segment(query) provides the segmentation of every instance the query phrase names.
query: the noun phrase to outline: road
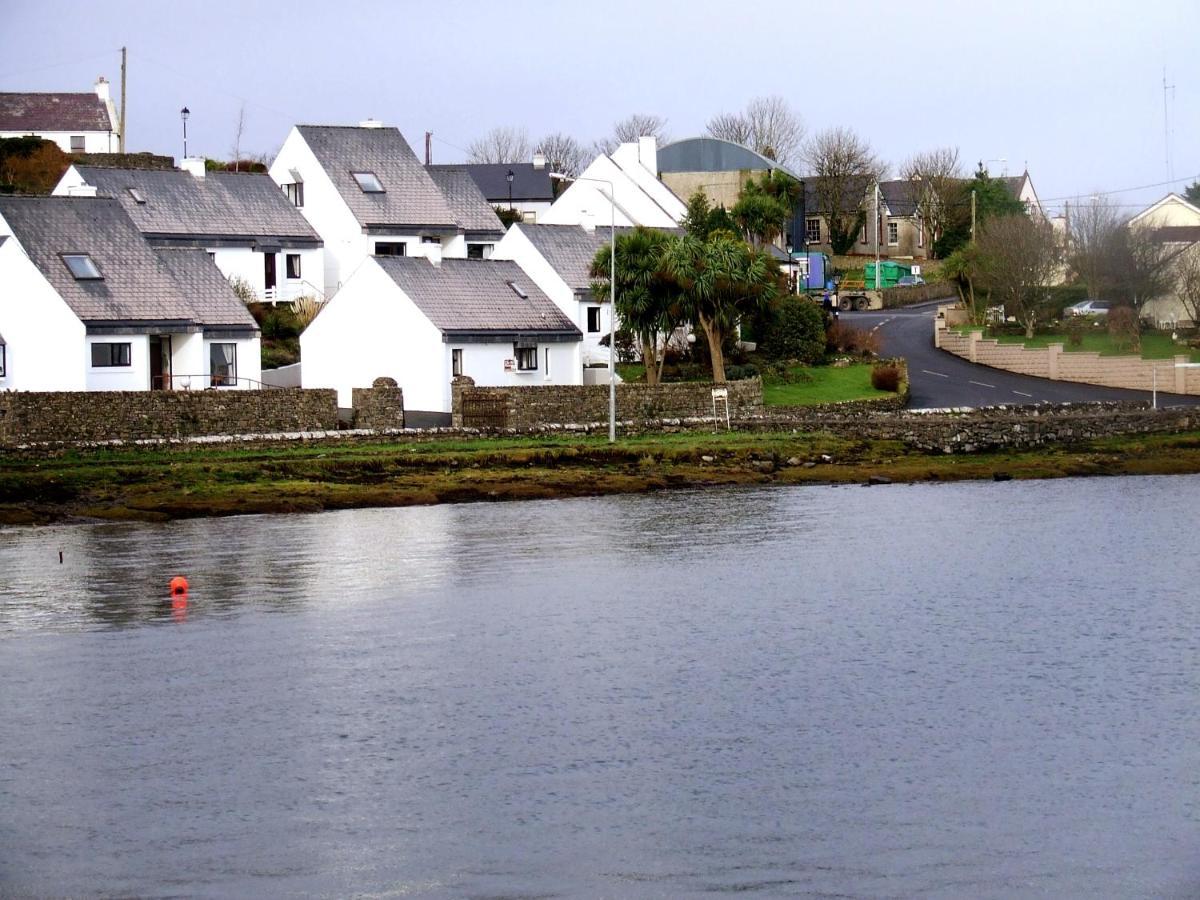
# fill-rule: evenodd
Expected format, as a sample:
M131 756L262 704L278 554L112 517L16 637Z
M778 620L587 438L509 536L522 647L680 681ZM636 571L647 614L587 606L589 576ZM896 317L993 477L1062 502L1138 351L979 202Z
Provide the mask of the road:
M1130 400L1150 402L1151 393L1057 381L1016 374L972 363L933 346L933 325L937 304L927 304L900 310L841 313L841 321L859 328L877 331L881 338L883 355L903 357L907 360L911 392L910 407L915 409L1073 402ZM1200 397L1158 393L1159 407L1200 405ZM1164 379L1174 374L1164 373Z

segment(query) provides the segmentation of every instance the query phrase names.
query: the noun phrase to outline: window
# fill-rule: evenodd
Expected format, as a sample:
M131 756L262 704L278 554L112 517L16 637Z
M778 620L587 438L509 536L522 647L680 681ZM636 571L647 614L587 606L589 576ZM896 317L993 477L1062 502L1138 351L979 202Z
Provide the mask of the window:
M494 244L489 243L487 244L467 244L467 254L468 258L477 259L487 259L491 258L494 248Z
M137 204L142 205L146 204L146 199L138 189L130 186L127 191Z
M805 227L806 231L806 243L820 243L821 237L820 218L807 218Z
M422 244L435 244L440 245L441 241L440 237L436 236L430 236L426 235L421 237Z
M551 350L549 346L544 348L544 368L545 378L549 379L551 376Z
M462 376L463 372L463 353L462 349L452 349L452 377Z
M892 246L899 244L898 235L898 223L889 221L887 224L887 232L888 244Z
M523 222L529 224L536 224L536 213L533 211L524 211L521 215Z
M85 152L85 137L82 135L72 135L70 138L70 148L71 152Z
M103 278L94 262L88 254L64 254L62 258L72 275L78 280L97 280Z
M599 333L601 329L600 318L601 307L597 306L589 306L587 309L587 329L588 333Z
M517 367L518 371L536 371L538 368L538 354L536 345L528 346L524 346L514 345Z
M122 343L98 342L91 344L91 365L96 368L107 367L127 367L131 365L131 344L127 342Z
M859 243L865 244L868 242L867 231L864 222L864 224L860 230L858 239Z
M918 247L924 247L925 244L924 239L924 224L922 219L918 219L917 225L918 229Z
M288 183L283 185L283 189L289 201L296 207L304 207L304 202L303 183L297 182L295 183Z
M528 293L513 281L506 281L506 284L512 289L514 293L522 299L528 299Z
M301 256L298 254L286 254L286 277L289 279L301 279Z
M376 175L372 172L351 172L352 176L362 191L366 193L384 193L384 188Z
M2 337L0 337L0 378L6 377L6 346Z
M236 343L211 343L210 348L210 365L211 385L215 387L220 386L235 386L237 382L236 365Z
M380 256L393 256L402 257L407 255L406 243L402 242L376 242L375 247L375 255Z

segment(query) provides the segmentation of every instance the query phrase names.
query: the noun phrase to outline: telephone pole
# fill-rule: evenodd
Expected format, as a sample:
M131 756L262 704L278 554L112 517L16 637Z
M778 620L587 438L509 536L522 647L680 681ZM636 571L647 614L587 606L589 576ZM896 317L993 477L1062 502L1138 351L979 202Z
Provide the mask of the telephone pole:
M126 47L121 47L121 102L120 119L119 152L124 155L126 151L126 94L127 72L127 51Z
M975 240L976 224L976 192L974 188L971 191L971 232L970 230L972 244Z

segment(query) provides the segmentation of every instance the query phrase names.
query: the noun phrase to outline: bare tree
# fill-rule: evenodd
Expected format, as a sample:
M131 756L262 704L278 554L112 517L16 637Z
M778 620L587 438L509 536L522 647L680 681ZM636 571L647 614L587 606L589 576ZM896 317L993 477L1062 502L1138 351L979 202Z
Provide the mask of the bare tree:
M661 146L669 141L669 135L666 129L667 121L665 117L651 114L635 113L615 122L610 136L593 141L590 149L596 154L612 154L621 143L636 142L641 136L652 136L656 138L657 144Z
M865 220L865 212L862 206L867 191L874 182L883 177L886 167L874 153L867 142L850 129L843 127L832 127L816 134L804 144L803 157L813 178L809 183L815 202L810 212L824 216L830 235L830 242L835 253L842 254L852 247L857 233Z
M1194 326L1200 326L1200 244L1193 244L1175 256L1174 269L1178 297Z
M1067 249L1067 261L1071 269L1085 284L1091 298L1103 297L1110 293L1108 283L1111 267L1107 258L1117 230L1121 227L1117 208L1105 198L1096 195L1088 204L1077 207L1070 220Z
M234 139L232 148L232 152L235 172L240 171L241 152L240 151L241 141L244 133L245 125L245 106L243 103L240 108L235 128Z
M931 249L945 231L950 219L951 207L959 193L955 190L963 175L957 147L943 147L915 154L902 165L900 175L910 183L916 204L916 210Z
M976 246L986 274L986 287L1003 301L1007 314L1015 316L1025 328L1026 338L1032 338L1039 318L1047 305L1048 291L1058 269L1061 256L1059 243L1050 224L1040 219L1033 219L1023 214L1009 214L990 219L981 227Z
M1171 288L1171 263L1175 253L1170 246L1159 240L1153 228L1142 226L1118 227L1110 237L1105 262L1107 273L1104 279L1107 298L1130 305L1139 313L1147 302L1166 293Z
M526 130L518 127L497 127L470 143L468 149L470 163L503 163L528 162L532 154L530 139Z
M584 147L572 136L559 132L555 132L542 138L538 145L538 149L545 157L550 171L564 174L571 178L578 177L587 161L587 153Z
M778 96L765 96L752 99L742 113L718 115L709 121L707 128L710 135L744 145L757 152L784 165L792 164L800 150L805 134L805 128L801 118L783 98Z

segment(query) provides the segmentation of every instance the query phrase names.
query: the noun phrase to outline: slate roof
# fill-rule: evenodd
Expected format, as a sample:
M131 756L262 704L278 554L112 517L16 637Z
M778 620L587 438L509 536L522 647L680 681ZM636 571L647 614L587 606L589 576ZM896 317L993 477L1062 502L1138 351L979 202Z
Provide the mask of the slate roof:
M504 227L492 207L485 198L468 172L463 168L444 166L429 166L428 170L431 177L448 202L455 215L458 226L467 232L486 233L497 238L503 237Z
M298 209L290 203L278 185L266 174L210 172L200 179L182 170L122 169L77 165L76 169L88 184L95 186L99 194L115 198L144 235L180 238L215 237L296 241L320 246L320 238ZM130 193L129 188L135 188L147 202L139 204Z
M35 132L108 132L117 130L115 124L111 122L106 104L94 93L0 93L0 131Z
M870 191L874 180L868 176L857 176L849 180L849 186L840 196L841 211L847 213L856 213L864 203L870 204ZM825 213L819 202L819 188L822 182L822 178L818 176L808 176L805 180L806 216L817 216Z
M883 181L879 184L882 199L893 217L915 217L918 197L914 185L907 179L900 180Z
M449 204L398 130L392 127L369 127L298 125L298 130L362 227L417 227L456 228L456 218ZM362 192L351 172L373 172L385 188L383 193Z
M527 224L515 224L569 287L576 291L590 290L591 282L590 270L592 261L599 250L609 245L610 229L598 227L590 232L577 225ZM617 234L625 232L629 228L617 228Z
M197 321L207 326L221 326L247 328L257 331L258 327L245 305L234 292L229 282L204 249L156 248L155 253L185 295Z
M149 245L117 201L109 198L0 196L0 212L23 249L80 320L89 323L171 322L192 325L240 325L257 331L254 320L240 303L236 311L220 302L210 273L218 271L203 251L196 251L210 267L203 283L193 283L190 276L199 270L199 256L166 262ZM76 280L61 258L64 253L87 253L102 274L101 280Z
M438 329L447 334L490 332L501 334L518 333L568 335L582 340L581 332L514 262L495 260L443 259L438 267L421 257L374 257L376 261L422 312ZM520 288L526 296L522 297L510 286L510 282Z
M553 202L554 198L553 187L548 168L535 169L532 163L499 163L495 164L467 164L452 166L441 165L429 167L433 169L462 169L468 172L485 198L492 204L507 203L509 195L507 177L508 170L513 172L512 201Z

